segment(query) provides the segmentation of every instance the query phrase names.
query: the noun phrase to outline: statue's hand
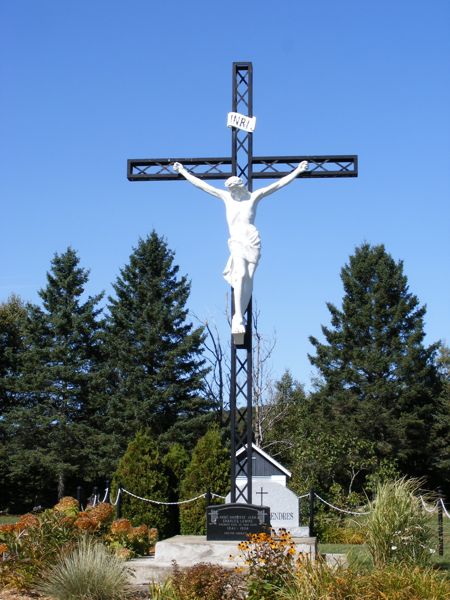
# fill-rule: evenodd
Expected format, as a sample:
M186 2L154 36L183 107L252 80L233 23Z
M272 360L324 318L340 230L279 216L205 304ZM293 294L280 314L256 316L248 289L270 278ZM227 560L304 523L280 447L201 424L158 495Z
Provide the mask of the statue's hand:
M183 167L182 163L176 162L173 164L173 170L174 168L175 172L179 173Z
M308 161L304 160L306 161L302 161L299 165L300 169L300 172L303 172L308 170Z

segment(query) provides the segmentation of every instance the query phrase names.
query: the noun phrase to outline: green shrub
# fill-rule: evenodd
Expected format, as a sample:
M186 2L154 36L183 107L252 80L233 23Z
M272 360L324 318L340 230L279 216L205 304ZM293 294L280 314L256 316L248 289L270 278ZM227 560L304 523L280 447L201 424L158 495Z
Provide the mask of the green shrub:
M193 451L192 457L181 484L181 499L189 499L204 493L209 489L216 494L224 495L230 490L229 473L230 460L229 453L222 444L219 429L214 425L198 442ZM180 514L181 534L205 535L206 531L206 500L201 499L180 506ZM213 499L213 503L218 501Z
M103 540L119 557L127 559L139 556L149 555L153 549L158 538L158 531L154 528L150 529L144 524L134 528L129 520L123 518L114 521L111 525L108 534L104 536Z
M149 433L145 431L137 432L135 437L130 443L125 453L119 462L113 481L112 489L114 498L117 491L117 487L119 483L127 490L139 496L162 502L170 501L168 476L155 442ZM144 524L152 528L157 528L162 539L171 533L170 514L168 506L149 503L123 493L122 516L127 518L136 526Z
M432 533L429 528L427 516L424 512L417 494L420 488L420 480L402 478L394 481L378 484L374 501L370 503L369 508L370 512L366 520L367 545L376 567L392 563L401 563L425 565L430 562L432 547Z
M55 507L39 515L26 514L19 518L17 522L0 524L0 586L8 586L20 589L30 589L40 577L41 573L59 557L72 550L82 536L89 535L104 542L112 548L118 556L125 558L149 554L155 544L158 534L155 528L150 529L145 525L134 527L125 519L112 522L113 508L109 504L101 503L84 511L79 511L76 499L65 497Z
M47 510L38 517L31 514L23 515L16 523L12 523L0 525L0 542L3 558L0 562L0 586L9 586L19 589L29 589L39 577L40 573L60 555L70 549L74 545L79 533L73 526L73 518L52 510Z
M87 537L83 537L76 548L66 556L59 559L53 567L46 572L42 582L37 587L38 591L50 597L54 600L124 600L131 597L131 591L128 581L127 569L124 562L110 552L99 542Z

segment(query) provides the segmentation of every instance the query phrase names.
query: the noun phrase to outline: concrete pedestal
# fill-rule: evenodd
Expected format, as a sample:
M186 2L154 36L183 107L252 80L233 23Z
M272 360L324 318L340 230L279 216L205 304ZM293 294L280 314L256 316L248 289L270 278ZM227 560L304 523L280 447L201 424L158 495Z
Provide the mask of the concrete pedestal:
M216 564L226 568L233 568L240 564L238 546L239 542L221 541L207 541L205 536L183 536L179 535L156 543L155 556L136 559L126 562L131 572L131 580L133 584L138 585L148 584L152 581L164 581L170 574L174 561L181 567L187 567L201 562ZM316 538L292 538L296 545L297 552L301 552L313 559L317 553L317 547Z

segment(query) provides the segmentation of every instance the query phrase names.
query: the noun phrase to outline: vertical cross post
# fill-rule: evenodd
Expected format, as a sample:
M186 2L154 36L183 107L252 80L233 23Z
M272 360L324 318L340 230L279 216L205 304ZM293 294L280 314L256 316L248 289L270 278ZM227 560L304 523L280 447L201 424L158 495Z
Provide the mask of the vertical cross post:
M174 171L173 166L176 161L187 166L191 174L202 180L225 180L232 176L240 176L251 192L253 179L279 179L287 175L301 162L307 160L311 168L301 176L310 178L345 177L356 177L358 173L358 161L356 155L287 156L253 156L253 134L232 126L232 148L231 157L129 159L127 163L127 176L130 181L165 181L181 179L182 175ZM229 415L231 434L231 502L252 503L252 303L251 298L246 313L246 329L243 342L231 340L231 381ZM237 62L233 64L232 99L232 112L248 117L253 117L253 71L251 62ZM236 459L236 451L242 447L246 447L246 452L242 452ZM234 313L234 307L232 298L232 316ZM238 488L237 478L241 480Z
M246 313L246 329L243 345L236 345L232 335L231 342L230 423L231 435L231 503L237 502L252 503L252 442L253 438L252 425L252 301L250 300ZM252 168L253 146L252 133L232 127L232 175L241 177L247 185L248 190L252 192ZM251 117L253 116L253 76L252 63L233 63L233 84L232 111ZM248 449L237 458L236 452L243 445ZM232 315L234 314L234 295L232 291ZM237 481L239 476L241 484L238 488Z

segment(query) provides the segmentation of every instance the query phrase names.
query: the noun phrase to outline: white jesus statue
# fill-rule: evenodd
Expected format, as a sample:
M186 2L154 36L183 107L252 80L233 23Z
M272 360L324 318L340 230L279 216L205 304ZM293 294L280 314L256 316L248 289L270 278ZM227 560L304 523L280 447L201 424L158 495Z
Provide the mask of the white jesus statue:
M275 192L290 183L299 175L308 169L308 162L303 160L292 172L266 187L250 192L245 186L241 178L234 176L226 180L224 190L212 186L195 176L185 169L181 163L174 163L173 168L195 186L224 201L230 236L228 242L230 255L223 274L227 282L233 287L235 312L232 318L231 330L233 335L241 335L245 333L245 326L244 315L252 294L254 274L260 258L261 250L261 242L259 233L254 224L259 201L266 196Z

